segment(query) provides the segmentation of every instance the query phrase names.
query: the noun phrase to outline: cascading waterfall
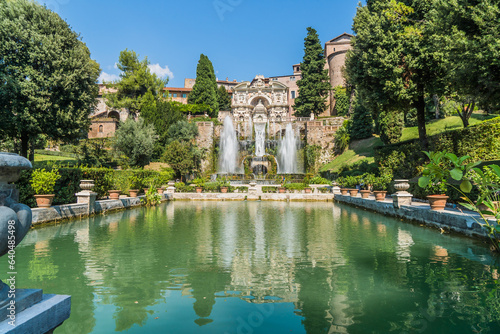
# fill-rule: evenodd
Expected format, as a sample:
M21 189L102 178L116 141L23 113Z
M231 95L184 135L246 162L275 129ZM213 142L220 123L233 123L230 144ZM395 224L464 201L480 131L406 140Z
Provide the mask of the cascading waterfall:
M254 124L255 130L255 154L257 157L261 157L265 155L265 134L266 124L264 123L256 123Z
M279 158L279 173L297 173L297 140L291 123L288 123L285 130L285 135L280 142L279 150L278 154Z
M233 174L237 172L238 146L238 141L235 129L232 120L230 116L226 116L224 120L223 130L221 131L220 140L219 170L219 172Z

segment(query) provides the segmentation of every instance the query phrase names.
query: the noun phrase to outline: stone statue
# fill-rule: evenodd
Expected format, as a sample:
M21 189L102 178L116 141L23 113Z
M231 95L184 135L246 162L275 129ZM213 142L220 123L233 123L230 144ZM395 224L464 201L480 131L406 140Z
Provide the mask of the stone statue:
M2 152L0 155L0 256L4 255L15 248L22 240L30 229L32 222L32 213L30 208L26 205L18 203L18 192L14 184L8 184L18 180L21 171L32 168L31 163L26 159L16 154ZM9 289L7 285L0 281L0 308L7 299Z

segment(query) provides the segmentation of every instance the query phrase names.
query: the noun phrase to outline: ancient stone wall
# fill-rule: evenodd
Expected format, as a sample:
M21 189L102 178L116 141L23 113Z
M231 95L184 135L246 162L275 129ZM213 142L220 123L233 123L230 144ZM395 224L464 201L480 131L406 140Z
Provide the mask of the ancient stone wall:
M109 118L97 118L92 121L91 126L88 133L88 139L99 138L104 138L113 137L115 132L117 128L118 123L115 119Z
M196 138L196 144L200 149L204 149L206 153L202 160L201 171L203 173L210 172L214 167L213 155L214 145L214 126L213 122L197 122L198 130L199 134Z

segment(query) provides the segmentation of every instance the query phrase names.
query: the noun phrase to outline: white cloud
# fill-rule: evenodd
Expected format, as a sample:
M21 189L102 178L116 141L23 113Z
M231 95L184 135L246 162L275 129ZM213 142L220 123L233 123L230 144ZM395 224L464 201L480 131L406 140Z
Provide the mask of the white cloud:
M158 63L156 64L152 64L148 65L149 68L151 72L162 78L164 78L168 76L169 79L173 79L174 77L173 73L172 73L168 67L169 66L165 66L163 69Z
M115 81L119 80L120 78L118 75L114 74L110 74L105 72L101 72L101 73L98 79L98 82L101 83L104 81L108 82Z
M118 69L118 63L115 62L113 68Z

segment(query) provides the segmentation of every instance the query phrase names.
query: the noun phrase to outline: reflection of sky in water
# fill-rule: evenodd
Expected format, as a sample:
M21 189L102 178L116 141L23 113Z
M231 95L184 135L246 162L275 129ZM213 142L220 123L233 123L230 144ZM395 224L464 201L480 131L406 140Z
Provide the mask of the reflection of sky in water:
M490 294L496 294L494 279L498 279L498 268L486 249L469 239L457 238L379 215L333 203L237 202L172 202L156 208L140 208L31 230L17 250L18 270L18 288L43 288L46 293L72 294L72 316L54 333L164 333L166 328L176 333L284 333L373 332L413 332L417 330L412 324L422 319L428 322L429 333L470 333L474 324L480 324L484 334L497 332L500 315ZM439 302L439 314L432 306ZM6 266L3 260L0 271Z

